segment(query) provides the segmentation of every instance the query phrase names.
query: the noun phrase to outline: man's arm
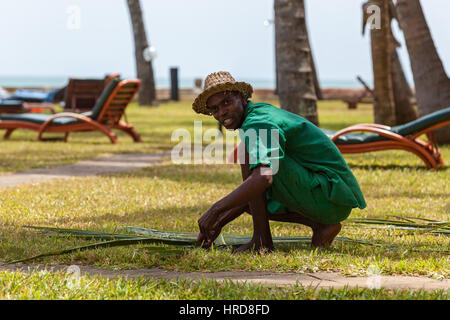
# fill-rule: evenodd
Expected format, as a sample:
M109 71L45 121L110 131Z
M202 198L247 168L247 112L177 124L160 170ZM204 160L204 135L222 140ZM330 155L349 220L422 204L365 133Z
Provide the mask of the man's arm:
M241 185L232 192L214 204L199 220L200 235L198 239L200 241L204 241L204 247L209 247L220 232L221 228L227 223L231 221L244 212L250 202L255 199L264 194L265 190L272 184L272 177L270 168L261 166L254 169Z
M248 203L264 192L272 183L271 168L261 166L254 169L251 173L249 177L237 188L232 192L223 198L213 205L217 211L222 212L230 209L236 207L241 206Z

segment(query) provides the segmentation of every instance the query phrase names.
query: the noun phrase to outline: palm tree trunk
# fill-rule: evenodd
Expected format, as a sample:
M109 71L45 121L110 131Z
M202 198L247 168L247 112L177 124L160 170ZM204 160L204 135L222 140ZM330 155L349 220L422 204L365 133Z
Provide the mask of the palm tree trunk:
M318 100L323 100L323 97L321 89L317 71L314 58L312 51L311 45L309 39L309 34L307 31L306 34L308 38L308 40L307 40L310 45L310 56L312 69L313 75L314 86L316 95Z
M404 35L410 60L415 85L417 102L419 109L419 114L422 116L449 106L450 104L450 80L445 71L441 60L438 54L420 4L420 0L397 0L397 10L399 23ZM450 125L436 131L436 137L439 142L444 143L450 143Z
M414 120L418 118L418 115L411 101L413 96L411 89L408 83L406 78L400 61L396 49L393 50L392 57L392 73L393 89L395 106L396 120L397 125L403 124Z
M389 6L389 2L382 0L370 0L363 5L364 14L363 29L367 20L367 7L370 5L376 5L380 10L380 28L375 28L371 26L371 48L372 62L374 81L374 119L375 123L392 126L396 124L396 119L395 104L393 90L392 63L392 54L394 50L391 28L391 22Z
M317 71L315 64L314 58L312 52L312 50L310 56L313 72L314 86L316 94L318 100L323 100L323 95L321 89Z
M318 126L317 101L317 97L314 82L314 69L312 64L310 44L309 45L305 16L304 0L274 0L275 18L276 48L276 60L278 80L278 92L281 108L300 115Z
M127 3L131 20L134 38L135 52L136 68L138 77L141 81L141 85L138 96L139 105L156 105L156 93L153 69L151 60L150 62L145 61L143 54L145 48L149 47L149 44L147 40L140 2L139 0L127 0Z

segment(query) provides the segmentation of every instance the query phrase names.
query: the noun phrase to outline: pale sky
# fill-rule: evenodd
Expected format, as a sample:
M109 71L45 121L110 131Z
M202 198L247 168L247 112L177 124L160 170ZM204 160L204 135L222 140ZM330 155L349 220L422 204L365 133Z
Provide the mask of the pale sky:
M119 72L125 76L135 76L134 51L129 15L125 0L0 0L0 38L2 42L0 53L0 76L55 76L100 77L106 73ZM273 26L264 27L264 20L273 18L273 0L141 0L147 33L150 43L156 48L158 56L154 62L156 77L168 77L170 66L180 67L180 77L203 77L212 71L228 70L238 79L274 79L274 53ZM320 79L333 79L352 80L359 74L369 81L372 79L369 40L368 34L363 38L361 34L361 0L306 0L308 28ZM448 73L450 69L450 53L449 28L450 0L422 0L422 5L440 56ZM405 45L401 51L402 62L409 79L412 79ZM79 22L73 19L73 8L80 11ZM404 44L402 33L396 32L400 42Z

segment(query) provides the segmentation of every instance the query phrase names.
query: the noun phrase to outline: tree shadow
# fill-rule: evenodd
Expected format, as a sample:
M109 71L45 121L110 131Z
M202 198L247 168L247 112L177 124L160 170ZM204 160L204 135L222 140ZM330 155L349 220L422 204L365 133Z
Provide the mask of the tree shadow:
M425 258L435 256L447 256L448 252L442 251L442 244L435 244L432 249L427 241L414 242L414 248L411 248L411 244L395 244L377 240L373 240L372 244L344 242L336 239L331 247L319 248L313 247L309 244L279 244L275 246L276 250L288 254L293 252L291 251L299 250L312 252L316 250L323 253L345 255L357 257L373 256L377 256L384 253L389 255L389 259L395 261L400 261L405 259L405 257L418 256ZM421 247L421 251L417 249Z
M137 211L117 212L108 212L93 216L71 217L70 222L76 225L80 224L101 226L109 224L128 226L135 225L148 228L154 228L154 223L152 227L152 221L161 221L173 218L174 225L192 225L197 227L197 219L210 207L198 205L200 206L178 207L177 206L157 209L146 209ZM57 216L48 220L48 224L55 226L67 224L67 217ZM169 230L173 232L177 230Z
M430 170L425 166L402 165L392 164L383 165L373 164L355 164L348 160L348 164L350 168L366 170L395 170L406 169L414 171L421 171L426 172ZM442 167L439 167L439 171L444 171L448 170L448 167L444 166L440 166Z
M113 177L122 178L129 178L131 174L133 177L152 178L156 177L162 179L177 182L196 182L221 185L232 184L238 186L242 181L240 170L232 172L229 170L234 170L232 165L226 164L228 171L220 169L212 174L207 165L180 165L172 164L168 165L164 164L152 167L148 167L138 171L130 172L130 171L122 173L115 173ZM190 170L193 166L196 170Z
M426 197L433 198L448 198L449 193L443 192L444 193L436 192L424 192L420 190L413 192L415 191L390 191L386 193L381 192L384 189L379 189L374 192L370 193L370 197L372 198L381 199L389 197L391 198L404 197L414 199L422 199Z

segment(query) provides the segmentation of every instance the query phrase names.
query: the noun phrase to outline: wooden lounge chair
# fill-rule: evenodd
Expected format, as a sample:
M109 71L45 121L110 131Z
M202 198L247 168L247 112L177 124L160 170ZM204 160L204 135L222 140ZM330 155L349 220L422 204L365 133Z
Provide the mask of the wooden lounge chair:
M104 79L82 79L70 78L67 87L65 88L64 99L65 106L64 107L64 111L74 112L78 113L87 111L92 109L98 99L103 91L112 79L118 79L120 76L120 74L116 73L108 76Z
M357 76L357 80L362 83L364 87L364 91L362 93L344 98L343 102L347 103L348 107L348 109L357 109L358 102L359 103L373 103L373 97L375 97L375 95L373 91L364 81L360 76Z
M120 120L127 106L139 89L140 85L140 80L124 80L112 79L104 90L91 111L81 114L65 112L53 115L32 113L18 114L0 115L0 129L6 129L5 139L9 138L12 132L17 129L27 129L38 131L38 140L56 140L54 139L45 139L42 137L45 132L60 132L65 133L64 138L58 139L66 141L70 132L83 131L99 131L105 134L109 138L112 143L117 143L117 137L110 129L117 129L123 131L132 137L135 142L142 142L141 138L135 131L133 125Z
M324 131L337 146L342 153L361 153L385 150L398 149L408 151L413 153L423 160L428 168L437 170L439 165L444 165L433 131L450 124L450 107L448 107L405 124L392 127L375 124L357 124L336 132L325 130ZM428 142L418 138L424 134L428 137ZM360 132L359 134L354 132Z
M359 124L351 126L337 132L329 130L322 129L336 145L342 153L363 153L367 152L398 149L408 151L413 153L423 160L428 169L433 169L438 170L438 165L445 165L436 142L433 131L450 124L450 107L448 107L405 124L392 127L376 124ZM238 158L238 151L240 144L229 157L229 162L236 163ZM425 134L429 141L424 141L418 137Z
M43 112L44 110L48 110L55 115L56 112L54 106L50 103L41 102L43 103L26 102L13 100L6 100L1 102L0 103L0 114L7 113L16 113L39 112Z
M64 94L65 88L66 87L55 89L47 92L45 91L33 89L21 89L17 90L10 96L3 99L5 101L11 100L25 102L38 103L42 103L44 102L49 103L53 103L58 102L63 100L62 98Z

